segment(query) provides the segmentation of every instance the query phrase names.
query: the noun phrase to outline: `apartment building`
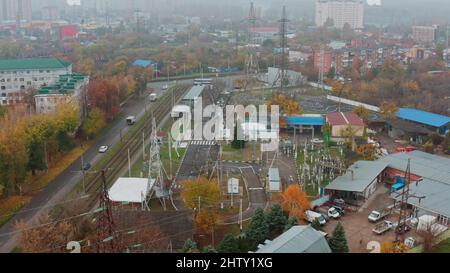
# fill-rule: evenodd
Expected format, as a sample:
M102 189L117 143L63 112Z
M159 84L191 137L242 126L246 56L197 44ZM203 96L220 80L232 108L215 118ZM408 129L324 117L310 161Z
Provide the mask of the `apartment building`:
M317 27L323 26L327 21L331 20L336 28L343 28L347 23L351 29L363 29L364 13L364 2L361 0L316 0L316 6L315 21Z

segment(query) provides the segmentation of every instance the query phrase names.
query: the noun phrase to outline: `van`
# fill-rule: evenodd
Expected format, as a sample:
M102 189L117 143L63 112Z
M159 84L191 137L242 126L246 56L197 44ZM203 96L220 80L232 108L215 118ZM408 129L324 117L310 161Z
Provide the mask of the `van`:
M157 100L157 94L155 93L153 93L149 95L149 99L152 103L153 102Z
M126 121L128 125L134 125L136 121L136 117L134 116L131 116L127 117Z
M316 219L319 221L320 225L322 225L326 224L326 221L322 214L309 210L308 209L305 213L305 217L307 221L311 223Z

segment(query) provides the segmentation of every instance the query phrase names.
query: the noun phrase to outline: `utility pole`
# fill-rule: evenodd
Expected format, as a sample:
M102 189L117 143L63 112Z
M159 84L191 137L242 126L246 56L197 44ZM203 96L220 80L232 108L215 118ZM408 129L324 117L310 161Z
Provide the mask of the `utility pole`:
M243 223L242 208L242 197L240 200L240 208L239 217L240 229L242 232L243 228L243 224L242 221Z
M198 213L200 213L201 209L201 196L199 196L198 199Z
M142 148L143 162L145 159L145 132L143 132L142 135Z
M172 141L171 134L169 131L168 135L168 139L169 153L169 165L170 171L169 169L170 176L169 180L170 178L172 181L173 177L172 172L173 168L172 163Z
M84 163L84 154L81 154L81 167L83 178L83 192L86 193L85 183L86 181L86 175Z
M324 57L325 53L324 46L322 45L320 46L319 61L320 61L319 68L319 72L318 83L321 89L323 90L324 88Z
M130 154L130 150L128 147L128 165L129 177L131 177L131 165Z

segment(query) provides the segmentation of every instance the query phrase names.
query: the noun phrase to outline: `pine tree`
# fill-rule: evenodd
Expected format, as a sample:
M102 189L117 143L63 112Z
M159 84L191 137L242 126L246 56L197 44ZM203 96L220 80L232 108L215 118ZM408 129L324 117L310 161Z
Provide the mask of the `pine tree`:
M210 245L206 247L202 250L202 253L218 253L218 251L211 245Z
M296 217L290 217L287 222L287 223L284 228L284 232L285 232L291 228L292 227L298 224L298 221Z
M193 253L198 252L198 250L197 243L191 239L187 239L185 242L183 247L182 250L183 253Z
M334 230L332 234L332 236L329 240L329 245L333 253L348 253L349 251L347 241L343 227L339 221L338 223Z
M279 204L274 204L271 210L267 216L267 221L271 238L273 238L281 234L283 231L288 221L287 217L284 214L282 208Z
M240 252L239 247L239 243L237 239L231 234L227 234L217 248L217 251L220 253L238 253Z
M250 240L253 244L253 248L254 250L257 246L257 245L262 243L267 239L269 238L269 227L267 223L266 217L263 210L260 208L258 208L255 213L247 230L246 231L246 236L248 240Z
M315 218L311 224L311 227L318 231L323 231L322 227L318 219L316 217L316 220Z

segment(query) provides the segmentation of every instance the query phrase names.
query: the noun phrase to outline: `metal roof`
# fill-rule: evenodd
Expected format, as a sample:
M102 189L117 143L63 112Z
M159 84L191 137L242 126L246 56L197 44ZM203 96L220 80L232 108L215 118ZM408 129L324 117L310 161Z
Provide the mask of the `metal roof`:
M408 203L415 206L427 211L445 216L450 218L450 184L424 178L421 182L416 183L410 183L410 195L421 197L426 197L421 199L417 198L409 198ZM398 193L394 193L390 196L399 200L401 198Z
M279 169L277 168L269 168L268 174L269 176L269 181L274 182L280 182L280 180Z
M398 119L399 118L410 121L427 125L435 127L440 127L450 123L450 117L437 114L416 109L410 108L400 108L396 115Z
M320 126L324 125L324 118L321 116L292 116L286 118L287 125L320 125Z
M205 87L206 86L193 86L188 93L184 96L183 101L187 100L190 101L197 99L202 93Z
M354 192L363 192L389 164L385 162L375 161L358 161L349 168L344 175L338 177L331 182L325 189L334 190Z
M397 153L391 154L377 161L386 163L389 167L394 168L400 170L406 170L408 161L408 159L411 159L411 166L410 164L411 173L419 176L425 178L448 184L450 185L450 159L445 157L438 156L420 151L416 150L411 152L405 153Z
M154 181L153 179L149 189L149 178L133 178L127 177L129 178L118 178L112 187L108 190L110 200L114 202L122 202L141 203L143 198L147 195L147 192L153 187Z
M155 64L155 62L151 60L146 60L138 59L133 62L133 65L140 66L144 68L146 68L151 65Z
M309 225L307 226L294 226L273 240L267 240L264 245L260 246L256 253L331 253L331 250L324 236L324 234L316 230Z
M69 67L71 64L63 60L55 58L30 58L26 59L4 59L0 60L0 70L5 71L17 70L50 69L61 69Z
M330 113L326 114L326 118L328 123L333 126L338 125L347 125L364 126L364 123L362 119L356 114L352 112L333 112L335 113Z

